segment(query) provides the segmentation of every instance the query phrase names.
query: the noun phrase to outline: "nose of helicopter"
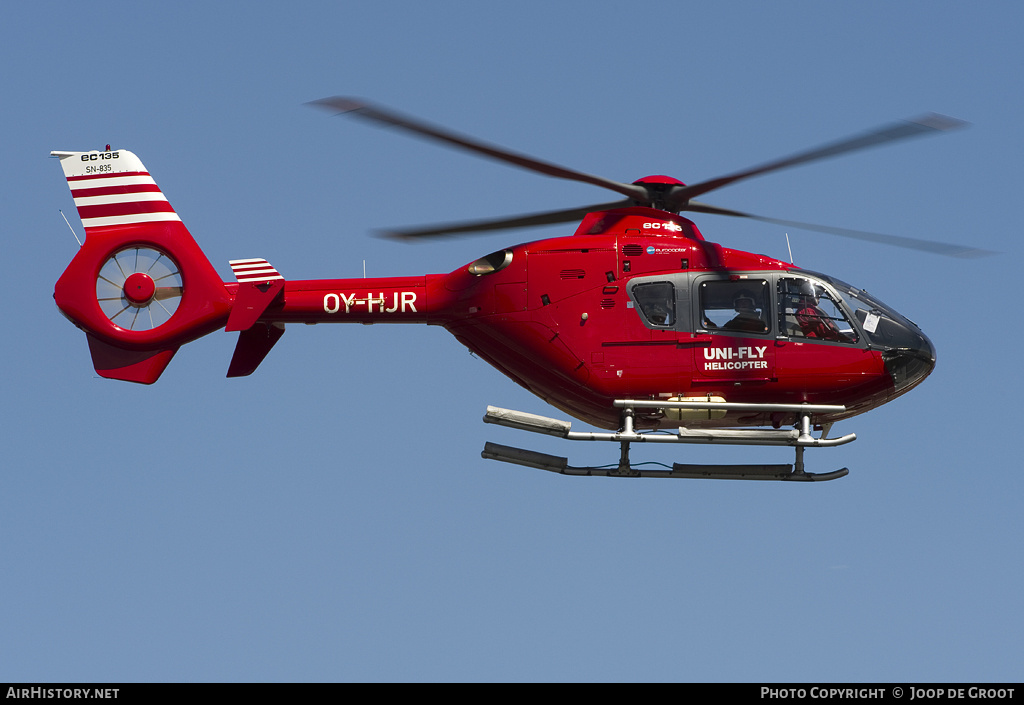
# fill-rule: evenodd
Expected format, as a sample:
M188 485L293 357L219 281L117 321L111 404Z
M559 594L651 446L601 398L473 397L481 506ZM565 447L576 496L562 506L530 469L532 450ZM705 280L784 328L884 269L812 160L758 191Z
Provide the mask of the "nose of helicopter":
M927 377L934 369L936 362L936 354L934 345L923 333L918 330L913 337L913 343L905 346L891 348L882 353L886 368L894 383L896 394L901 394L915 387Z

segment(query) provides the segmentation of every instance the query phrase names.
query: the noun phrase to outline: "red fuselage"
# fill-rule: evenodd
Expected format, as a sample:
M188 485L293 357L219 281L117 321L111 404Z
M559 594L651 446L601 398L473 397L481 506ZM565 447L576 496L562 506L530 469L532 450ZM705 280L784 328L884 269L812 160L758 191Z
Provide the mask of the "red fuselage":
M932 369L934 353L922 334L914 358L926 360L911 370L912 379L894 379L892 351L876 344L859 327L874 314L839 313L849 330L842 339L828 340L800 335L798 330L787 330L783 291L801 270L775 259L722 247L705 241L691 221L659 210L639 207L590 214L573 235L514 246L444 275L366 279L287 281L282 304L268 308L260 320L266 323L424 323L444 326L466 347L551 405L600 428L618 428L621 412L612 405L614 399L661 399L710 396L743 403L801 403L846 405L847 412L824 422L868 411L915 386ZM721 298L730 288L752 293L758 301L758 324L740 329L713 320L714 297ZM789 423L789 416L748 415L688 423L687 425L761 425ZM643 292L668 291L670 314L654 313ZM678 426L657 413L637 419L640 427Z

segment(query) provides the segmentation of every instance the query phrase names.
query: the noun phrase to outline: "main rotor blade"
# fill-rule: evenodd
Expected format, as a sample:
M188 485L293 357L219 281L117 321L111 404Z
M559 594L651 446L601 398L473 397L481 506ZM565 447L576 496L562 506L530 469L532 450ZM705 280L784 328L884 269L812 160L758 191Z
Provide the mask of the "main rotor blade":
M954 118L932 113L910 121L902 121L878 128L863 134L830 143L746 170L677 189L669 197L668 210L683 209L687 200L738 181L802 164L824 159L886 143L940 131L947 131L965 126L969 123Z
M686 207L687 211L709 214L745 218L788 227L834 235L933 253L946 256L964 258L973 258L989 256L997 253L986 250L908 237L875 233L765 217L703 203L692 201Z
M398 239L411 239L431 237L443 237L473 233L580 221L587 213L631 206L632 201L627 199L618 201L575 208L490 220L471 221L405 229L378 231L381 236Z
M314 105L335 110L341 113L351 113L364 119L389 126L400 128L418 135L453 146L553 177L586 183L615 191L635 200L645 203L649 202L647 191L642 187L584 173L549 163L493 145L487 144L466 136L458 134L356 99L338 96L310 102Z

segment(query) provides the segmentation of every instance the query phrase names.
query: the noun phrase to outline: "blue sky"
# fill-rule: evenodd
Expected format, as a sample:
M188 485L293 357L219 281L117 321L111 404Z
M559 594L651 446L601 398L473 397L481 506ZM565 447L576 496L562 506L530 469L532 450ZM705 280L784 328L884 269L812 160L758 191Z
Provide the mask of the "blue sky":
M611 680L702 681L1019 681L1022 625L1020 416L1022 335L1015 257L1020 253L1022 8L1011 2L722 2L653 2L633 10L622 2L408 3L31 3L5 8L1 122L7 142L0 215L6 271L0 541L0 681ZM540 177L305 107L305 101L354 94L562 165L624 181L662 172L693 183L898 119L933 111L968 120L971 128L796 169L722 189L704 201L769 216L977 245L1003 254L983 260L958 260L790 230L795 262L864 287L918 323L938 347L937 371L913 393L835 430L859 434L853 445L807 452L812 471L850 467L849 477L823 485L569 478L480 459L485 440L569 456L574 464L612 462L615 448L517 434L479 421L487 404L561 416L470 354L441 328L392 326L293 327L252 378L224 379L236 336L219 332L183 348L152 388L102 380L91 369L85 339L52 305L53 284L78 248L57 209L82 233L53 149L127 148L138 154L225 280L230 258L265 257L291 279L361 276L444 273L508 244L570 232L560 227L409 246L372 237L372 229L567 207L609 199L595 188ZM788 259L784 229L705 216L693 218L710 241ZM788 449L661 447L634 451L637 462L788 462Z

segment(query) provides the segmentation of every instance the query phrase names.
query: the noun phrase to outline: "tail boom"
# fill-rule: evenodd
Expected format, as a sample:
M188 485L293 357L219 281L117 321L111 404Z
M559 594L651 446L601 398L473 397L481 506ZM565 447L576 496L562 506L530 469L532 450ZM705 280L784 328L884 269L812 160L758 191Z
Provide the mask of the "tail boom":
M156 382L180 346L221 328L240 333L227 376L245 376L254 371L283 334L286 323L412 323L445 324L459 305L459 297L444 275L408 277L286 281L267 260L255 258L230 261L236 282L224 283L140 160L131 151L109 150L86 152L51 152L59 159L86 232L86 240L55 285L54 299L61 312L86 334L96 373L104 377L148 384Z
M443 274L408 277L290 281L285 285L282 307L266 311L263 321L282 323L361 323L365 324L386 323L436 323L445 316L446 293L443 284Z

